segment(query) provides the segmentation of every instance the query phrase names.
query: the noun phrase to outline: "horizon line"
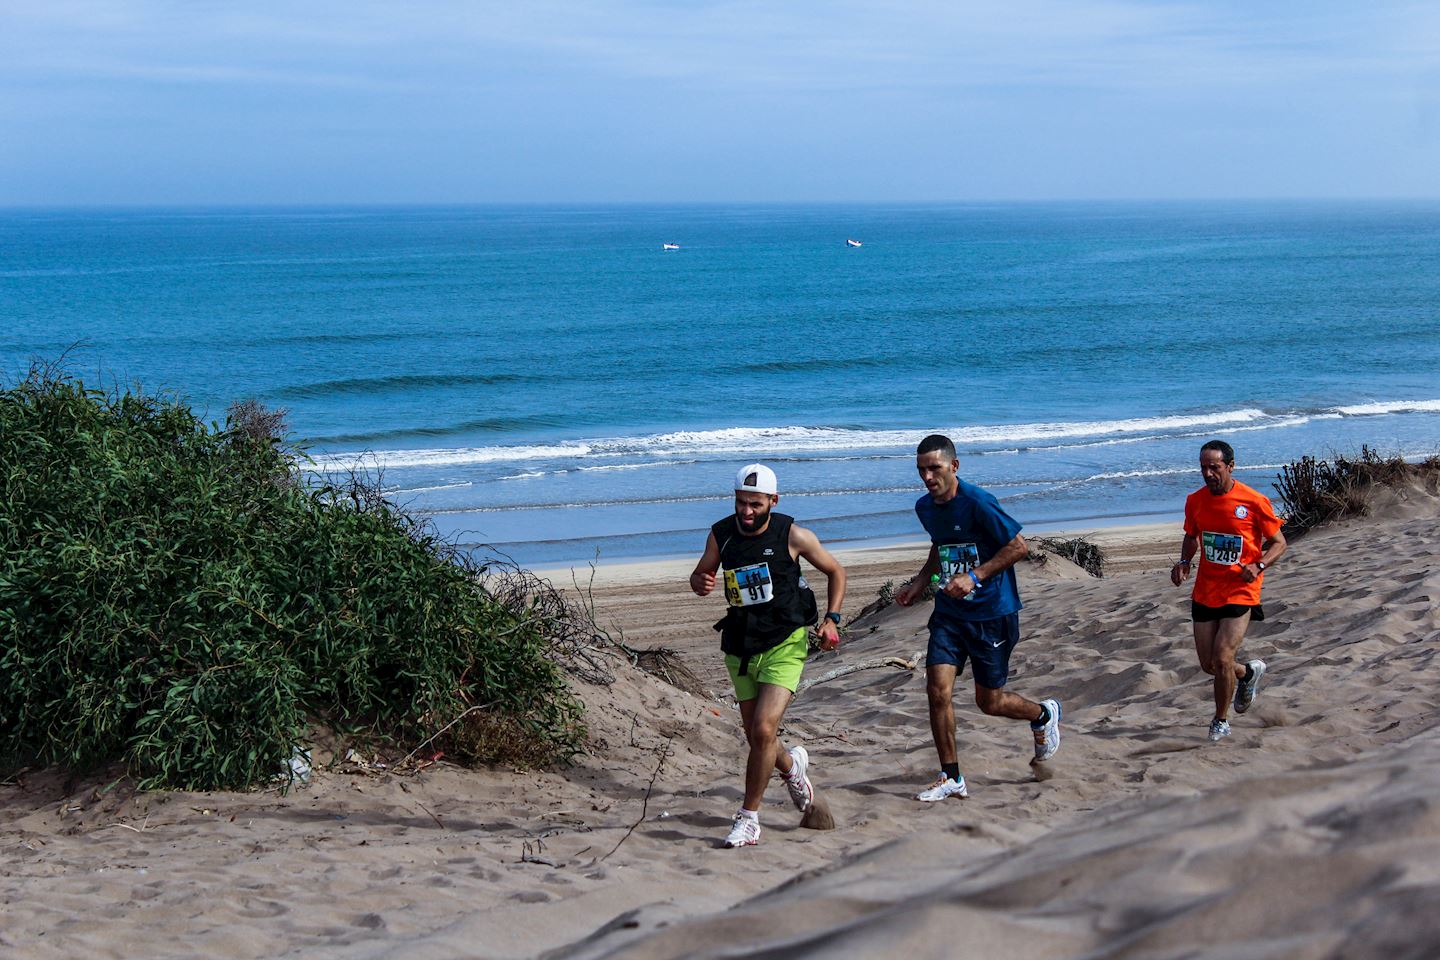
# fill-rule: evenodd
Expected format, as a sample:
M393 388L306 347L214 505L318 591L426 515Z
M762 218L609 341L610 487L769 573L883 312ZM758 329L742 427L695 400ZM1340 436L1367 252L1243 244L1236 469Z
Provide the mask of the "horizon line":
M584 199L527 200L347 200L307 201L259 200L214 201L127 201L0 203L0 211L239 210L371 209L418 208L448 209L498 207L557 207L574 208L597 207L860 207L1049 205L1236 204L1347 204L1393 203L1398 204L1427 204L1440 202L1438 195L1296 196L1222 196L1084 197L959 199L800 200L748 199L705 200L633 199L606 200Z

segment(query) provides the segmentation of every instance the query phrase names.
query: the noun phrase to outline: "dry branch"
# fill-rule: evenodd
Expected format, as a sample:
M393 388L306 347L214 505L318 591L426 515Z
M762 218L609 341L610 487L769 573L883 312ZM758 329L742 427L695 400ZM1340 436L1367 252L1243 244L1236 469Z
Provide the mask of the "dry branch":
M918 651L908 659L898 656L881 657L837 667L815 678L803 681L797 690L797 695L812 686L839 678L856 672L883 667L893 667L906 670L913 670L924 662L923 652Z

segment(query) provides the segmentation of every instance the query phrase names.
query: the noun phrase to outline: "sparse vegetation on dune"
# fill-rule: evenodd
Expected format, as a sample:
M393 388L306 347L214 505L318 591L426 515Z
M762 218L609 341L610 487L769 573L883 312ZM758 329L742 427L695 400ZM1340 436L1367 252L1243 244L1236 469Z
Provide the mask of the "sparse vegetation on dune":
M1100 546L1082 537L1077 537L1070 539L1046 538L1041 537L1031 541L1036 546L1031 551L1029 557L1030 561L1044 564L1048 555L1053 554L1071 561L1094 577L1104 577L1105 556Z
M531 577L496 580L386 500L364 478L320 485L305 482L298 457L281 443L282 417L253 403L234 407L224 426L206 425L180 401L128 391L99 391L53 370L39 368L0 395L0 766L53 765L79 772L120 760L144 787L241 788L274 780L313 723L402 747L428 742L454 759L538 765L572 756L583 740L580 704L566 685L567 664L583 668L594 623Z
M1276 483L1285 521L1286 535L1296 535L1333 520L1366 513L1369 508L1372 488L1379 486L1400 489L1418 482L1434 490L1440 483L1440 454L1418 462L1409 462L1398 456L1383 457L1368 446L1362 446L1359 456L1332 455L1332 460L1319 460L1313 457L1305 457L1282 468Z

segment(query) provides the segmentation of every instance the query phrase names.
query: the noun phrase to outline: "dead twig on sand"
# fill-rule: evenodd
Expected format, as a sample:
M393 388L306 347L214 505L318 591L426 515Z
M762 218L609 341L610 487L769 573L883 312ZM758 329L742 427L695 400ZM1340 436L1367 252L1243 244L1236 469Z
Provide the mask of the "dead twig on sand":
M148 823L148 815L140 827L136 827L129 824L123 823L118 821L110 824L105 825L105 828L114 827L118 827L129 830L133 832L140 833L144 832Z
M843 733L820 734L809 736L801 734L800 737L807 742L811 742L823 740L835 740L849 744L851 742L848 737L849 734Z
M908 659L898 656L881 657L837 667L815 678L803 681L795 692L798 694L815 685L833 680L859 671L883 667L892 667L912 671L924 662L922 653L918 651Z
M522 841L522 856L520 862L525 863L530 863L549 866L558 869L558 865L554 860L539 855L545 848L542 840L536 839L533 844L529 841Z
M601 862L615 853L647 816L648 804L654 785L668 756L673 741L667 736L660 758L647 786L642 803L642 811L640 817L634 822L611 850L600 859Z
M449 830L438 817L424 804L417 800L416 803L442 830Z

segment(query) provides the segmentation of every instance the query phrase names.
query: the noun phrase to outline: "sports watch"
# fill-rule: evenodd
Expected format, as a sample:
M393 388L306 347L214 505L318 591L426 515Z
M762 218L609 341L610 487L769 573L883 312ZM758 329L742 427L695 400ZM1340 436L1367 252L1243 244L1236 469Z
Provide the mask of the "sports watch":
M830 620L832 622L837 626L841 625L842 618L841 613L832 611L826 613L824 619Z
M1256 562L1256 564L1259 570L1262 572L1266 570L1266 563L1262 560Z

